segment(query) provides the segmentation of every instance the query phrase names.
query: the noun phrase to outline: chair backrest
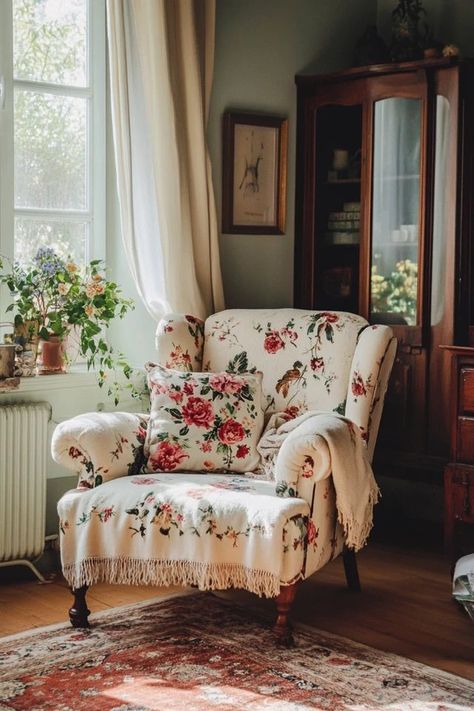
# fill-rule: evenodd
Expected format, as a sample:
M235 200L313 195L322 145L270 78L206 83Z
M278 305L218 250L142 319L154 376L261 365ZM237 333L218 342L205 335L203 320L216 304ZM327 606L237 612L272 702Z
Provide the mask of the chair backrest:
M205 323L205 338L202 369L211 371L232 370L236 372L255 369L263 372L263 389L268 405L268 413L288 411L292 415L312 409L344 411L351 364L359 332L368 324L362 317L344 313L315 312L294 309L254 310L229 310L210 316Z
M277 412L286 412L288 417L294 417L307 410L336 411L351 418L364 431L371 453L374 448L383 401L396 346L391 329L385 326L369 326L364 317L344 312L320 312L286 308L282 309L239 309L222 311L209 317L204 324L191 316L168 315L160 322L157 332L157 345L160 362L168 367L194 370L242 372L258 370L263 372L263 389L267 404L267 415Z

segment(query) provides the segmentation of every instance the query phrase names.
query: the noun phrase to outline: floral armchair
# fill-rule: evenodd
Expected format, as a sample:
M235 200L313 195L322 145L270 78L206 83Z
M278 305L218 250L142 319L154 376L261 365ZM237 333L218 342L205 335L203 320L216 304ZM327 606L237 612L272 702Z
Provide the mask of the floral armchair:
M335 492L327 444L318 431L318 419L311 417L293 430L276 457L274 481L250 474L187 472L144 472L143 448L149 416L126 413L90 413L59 424L52 442L53 458L79 475L78 489L67 492L59 502L62 566L75 598L69 614L73 626L87 626L88 611L85 599L87 587L97 582L162 585L177 584L197 586L201 589L243 588L258 594L276 598L278 611L276 630L280 641L289 642L288 615L298 584L343 551L348 586L359 587L354 551L345 548L343 530L338 518ZM158 324L156 340L159 364L176 370L238 373L262 371L266 417L278 412L288 421L307 411L341 413L362 438L370 461L373 454L388 380L396 349L396 340L387 326L370 326L362 317L347 313L280 309L272 310L227 310L211 316L204 323L191 316L169 315Z

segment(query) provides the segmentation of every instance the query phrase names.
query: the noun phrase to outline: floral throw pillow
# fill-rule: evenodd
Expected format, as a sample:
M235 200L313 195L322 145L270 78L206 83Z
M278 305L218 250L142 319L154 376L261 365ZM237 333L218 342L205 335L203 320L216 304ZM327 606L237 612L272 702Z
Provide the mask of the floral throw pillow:
M264 421L262 402L262 373L244 374L183 372L171 370L159 365L147 364L148 381L151 397L151 413L145 445L148 471L220 471L225 470L239 472L253 471L257 468L260 458L256 448L263 429Z

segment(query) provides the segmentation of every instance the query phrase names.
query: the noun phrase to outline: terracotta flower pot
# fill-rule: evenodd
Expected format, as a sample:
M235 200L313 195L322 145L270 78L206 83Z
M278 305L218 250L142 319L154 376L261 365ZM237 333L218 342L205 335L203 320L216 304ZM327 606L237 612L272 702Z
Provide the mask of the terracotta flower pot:
M62 373L66 372L65 352L63 340L57 336L50 336L48 340L39 338L39 349L37 361L37 375L44 375Z

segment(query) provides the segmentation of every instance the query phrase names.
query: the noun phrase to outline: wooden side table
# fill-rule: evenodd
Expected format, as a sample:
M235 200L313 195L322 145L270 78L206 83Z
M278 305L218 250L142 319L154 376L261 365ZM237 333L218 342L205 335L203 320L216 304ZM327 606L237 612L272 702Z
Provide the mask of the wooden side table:
M444 475L444 492L445 508L444 533L445 549L453 561L459 553L457 545L457 523L474 524L474 347L448 346L440 346L451 354L451 445L450 462L446 465Z

